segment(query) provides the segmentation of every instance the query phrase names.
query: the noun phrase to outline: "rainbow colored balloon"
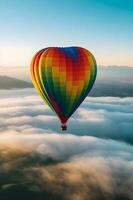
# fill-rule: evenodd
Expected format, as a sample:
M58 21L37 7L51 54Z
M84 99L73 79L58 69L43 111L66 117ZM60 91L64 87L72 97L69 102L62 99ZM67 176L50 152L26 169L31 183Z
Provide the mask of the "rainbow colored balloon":
M66 130L66 122L83 101L90 91L95 81L96 77L97 67L95 59L93 55L86 49L79 47L67 47L63 48L55 47L49 47L44 49L43 49L36 53L32 60L31 65L31 76L34 86L37 90L40 95L43 99L55 113L56 113L60 120L62 125L62 130Z

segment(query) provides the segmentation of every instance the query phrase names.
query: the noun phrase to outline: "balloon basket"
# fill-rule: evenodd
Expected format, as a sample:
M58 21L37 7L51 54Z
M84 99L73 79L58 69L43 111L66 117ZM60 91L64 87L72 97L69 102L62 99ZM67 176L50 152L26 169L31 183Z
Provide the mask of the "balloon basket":
M67 129L67 126L64 124L61 125L61 130L64 131L68 130Z

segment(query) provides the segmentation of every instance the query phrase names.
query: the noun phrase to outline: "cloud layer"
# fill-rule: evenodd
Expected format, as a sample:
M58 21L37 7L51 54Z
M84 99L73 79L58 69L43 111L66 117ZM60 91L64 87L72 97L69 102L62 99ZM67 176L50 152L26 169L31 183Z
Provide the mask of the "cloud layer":
M68 122L68 133L79 135L89 135L98 137L125 141L132 144L133 142L133 136L132 132L133 128L133 98L103 97L87 97L85 101L70 119ZM60 124L57 118L53 112L44 104L40 97L35 93L33 89L29 89L25 90L8 91L3 91L0 96L1 96L0 103L1 110L0 115L0 126L1 132L10 131L22 133L26 131L27 132L32 133L37 131L37 133L43 133L45 129L49 132L60 132Z
M18 194L16 191L20 190L20 194L24 193L27 199L29 193L35 199L62 199L66 200L68 199L73 200L78 199L83 200L120 199L133 199L132 189L133 181L133 176L132 172L133 168L133 146L109 140L100 139L89 136L76 136L68 134L66 135L50 134L46 133L42 135L38 134L21 135L3 134L0 141L0 160L1 164L0 171L0 176L3 177L0 181L1 188L0 193L5 198L8 191L8 195L13 192L13 198L18 199ZM33 195L37 195L37 198Z
M60 133L60 125L57 118L36 94L31 88L26 90L6 91L1 91L0 96L0 108L1 106L0 118L0 196L2 200L19 200L23 199L42 200L46 199L51 200L105 200L133 200L133 195L132 191L133 189L133 134L132 136L133 125L132 121L133 117L133 98L118 98L106 97L96 98L88 97L86 100L70 120L68 124L68 133Z

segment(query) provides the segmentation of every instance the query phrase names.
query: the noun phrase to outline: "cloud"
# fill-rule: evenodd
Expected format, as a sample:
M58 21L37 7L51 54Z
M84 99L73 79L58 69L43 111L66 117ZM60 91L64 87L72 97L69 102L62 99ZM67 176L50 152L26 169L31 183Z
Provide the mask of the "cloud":
M24 90L1 91L0 105L1 109L0 116L0 196L2 200L7 200L11 199L15 200L22 199L43 200L41 199L54 200L105 200L117 200L121 199L132 200L133 198L132 190L133 180L133 137L132 133L133 125L132 121L133 117L133 98L101 97L87 97L85 101L71 118L68 124L68 132L64 133L60 132L60 123L55 115L43 102L38 96L33 89L28 89Z
M23 135L13 134L5 134L1 136L0 145L0 159L1 163L0 170L0 176L4 177L0 181L1 188L0 193L4 199L8 192L8 195L13 194L14 199L18 199L17 192L19 190L21 195L25 195L26 200L29 196L34 199L40 199L38 198L73 200L78 199L83 200L120 199L133 199L132 190L133 178L132 174L133 166L133 146L111 140L100 139L89 136L76 136L68 134L67 135L51 134L46 133L44 134L27 134Z
M101 138L105 138L124 141L133 144L133 133L132 135L133 125L132 121L133 117L133 98L129 97L125 98L113 97L87 97L85 101L70 119L68 122L68 133L79 135L90 135L95 136ZM0 125L1 133L9 130L18 131L21 133L28 129L30 133L34 129L41 133L46 130L50 132L57 132L61 133L60 127L60 123L57 117L41 99L33 89L28 89L24 90L15 90L7 92L8 91L2 91L0 103L1 108L0 119Z

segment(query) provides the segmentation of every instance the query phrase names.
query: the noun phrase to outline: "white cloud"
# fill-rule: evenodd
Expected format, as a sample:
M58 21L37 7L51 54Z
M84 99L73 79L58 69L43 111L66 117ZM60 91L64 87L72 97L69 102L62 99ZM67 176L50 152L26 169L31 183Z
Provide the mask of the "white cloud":
M133 143L133 136L132 132L133 128L133 98L103 97L87 97L85 101L70 119L68 122L68 133L79 135L90 135L105 138L115 139ZM27 90L6 91L2 91L1 95L0 104L1 109L0 118L0 123L1 131L12 130L19 130L20 132L24 132L24 128L31 130L32 129L38 129L41 133L45 130L49 130L49 132L55 131L61 133L60 127L60 123L57 117L41 99L33 89L25 89Z
M36 192L44 198L49 194L52 199L59 197L65 200L69 199L73 200L77 199L86 200L93 200L110 199L114 200L119 196L122 198L131 199L133 198L132 191L133 178L132 174L133 166L133 147L127 144L118 142L111 140L100 139L89 136L76 136L68 134L66 135L61 135L56 133L50 134L45 132L45 134L26 134L10 133L1 135L0 146L0 160L2 160L2 164L0 168L0 175L4 173L5 179L3 183L1 179L0 181L1 187L0 192L6 189L8 193L15 187L19 187L23 184L32 193ZM8 184L10 179L10 185Z
M124 198L130 200L133 198L132 190L133 180L132 172L133 168L133 137L132 131L133 129L133 98L120 98L104 97L100 98L88 97L85 101L71 118L68 123L68 133L60 132L60 124L57 118L51 110L44 103L32 89L25 90L1 91L0 108L1 106L0 119L0 160L1 164L0 169L0 176L5 177L0 180L0 194L5 195L13 190L15 195L16 188L20 188L23 194L27 191L34 197L36 193L44 198L71 200L97 200L110 199L112 200ZM21 186L25 187L24 192Z

